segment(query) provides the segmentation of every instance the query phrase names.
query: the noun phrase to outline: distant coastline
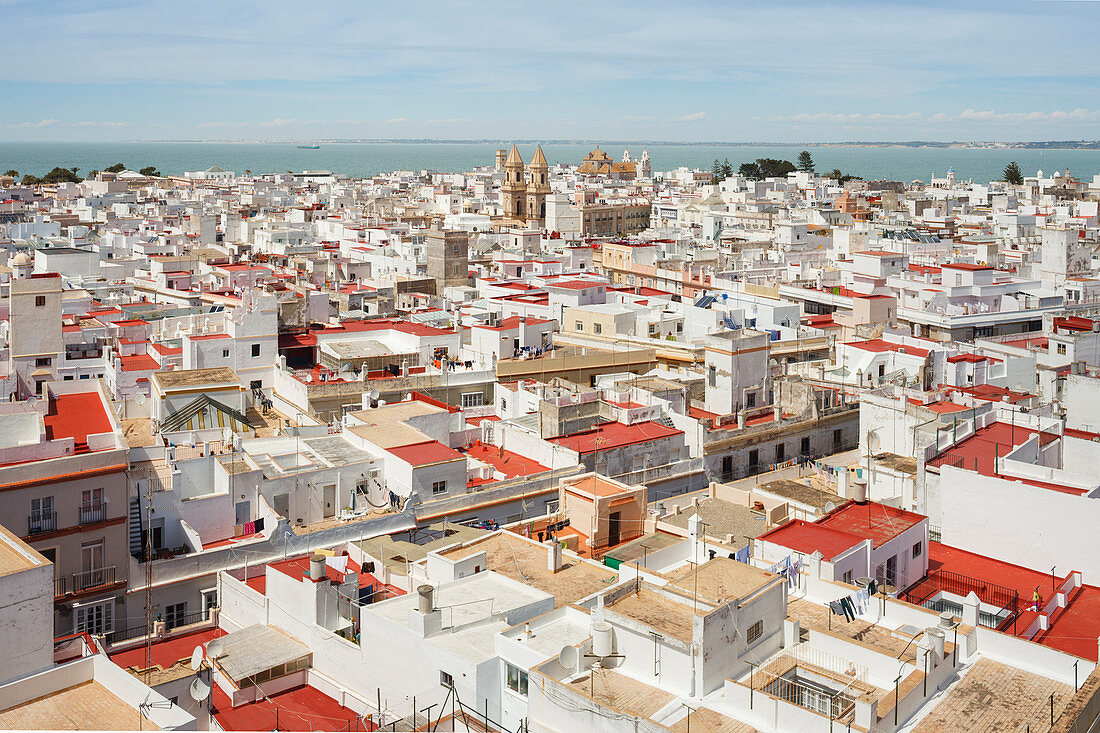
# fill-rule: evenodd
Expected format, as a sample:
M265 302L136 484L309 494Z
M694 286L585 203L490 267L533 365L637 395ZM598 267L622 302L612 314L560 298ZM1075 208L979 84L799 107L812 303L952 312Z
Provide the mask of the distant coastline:
M686 142L682 141L594 139L469 139L334 138L315 140L288 139L284 140L210 139L131 140L127 143L140 143L296 145L305 143L336 144L481 145L487 144L552 145L650 145L672 147L716 147L851 148L977 149L990 150L1100 150L1100 140L1026 141L1012 142L990 141L859 141L837 142L777 142L765 141L755 142L705 141Z

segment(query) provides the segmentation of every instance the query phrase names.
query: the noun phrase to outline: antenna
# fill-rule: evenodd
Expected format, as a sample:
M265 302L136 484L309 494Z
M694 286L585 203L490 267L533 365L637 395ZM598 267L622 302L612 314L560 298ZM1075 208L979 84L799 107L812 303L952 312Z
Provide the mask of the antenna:
M198 671L202 664L204 657L202 646L196 646L190 658L190 666L193 671Z
M211 687L200 679L196 678L190 686L189 693L193 700L197 702L201 702L207 699L211 692Z

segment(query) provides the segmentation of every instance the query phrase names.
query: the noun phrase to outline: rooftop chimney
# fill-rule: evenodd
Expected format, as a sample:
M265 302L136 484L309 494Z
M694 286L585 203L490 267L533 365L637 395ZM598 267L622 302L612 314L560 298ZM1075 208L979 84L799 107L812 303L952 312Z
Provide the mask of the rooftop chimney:
M548 569L554 573L559 572L562 568L562 546L560 541L551 538L548 544Z

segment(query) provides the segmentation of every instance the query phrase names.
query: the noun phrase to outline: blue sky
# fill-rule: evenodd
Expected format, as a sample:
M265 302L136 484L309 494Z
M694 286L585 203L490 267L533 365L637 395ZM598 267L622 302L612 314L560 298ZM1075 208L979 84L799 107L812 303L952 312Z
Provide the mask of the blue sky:
M1100 25L1100 2L783 2L620 2L372 1L315 3L238 0L96 0L0 0L5 44L0 80L0 140L41 140L401 138L483 138L813 142L856 140L1031 140L1100 138L1100 58L1093 38Z

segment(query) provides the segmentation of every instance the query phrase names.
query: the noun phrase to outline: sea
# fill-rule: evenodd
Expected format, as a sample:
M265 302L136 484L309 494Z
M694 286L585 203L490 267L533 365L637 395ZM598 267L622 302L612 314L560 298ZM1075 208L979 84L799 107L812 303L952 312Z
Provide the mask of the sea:
M266 174L308 170L327 170L359 178L398 170L461 172L493 164L495 151L508 143L377 142L319 143L319 149L300 149L296 143L247 142L0 142L0 172L13 169L22 174L42 175L57 165L86 173L120 163L134 170L154 165L164 176L217 166L236 173ZM858 146L807 146L819 171L839 170L869 180L929 181L932 176L942 176L953 168L958 179L982 182L999 179L1007 162L1016 161L1025 175L1068 170L1077 178L1087 180L1100 171L1100 150L1072 149L1018 149ZM715 159L737 165L763 157L795 160L803 147L717 144L649 145L619 142L600 145L617 161L627 149L635 157L648 148L654 172L667 171L683 166L710 170ZM580 161L596 143L544 144L543 149L549 163ZM519 145L524 160L530 160L535 144Z

